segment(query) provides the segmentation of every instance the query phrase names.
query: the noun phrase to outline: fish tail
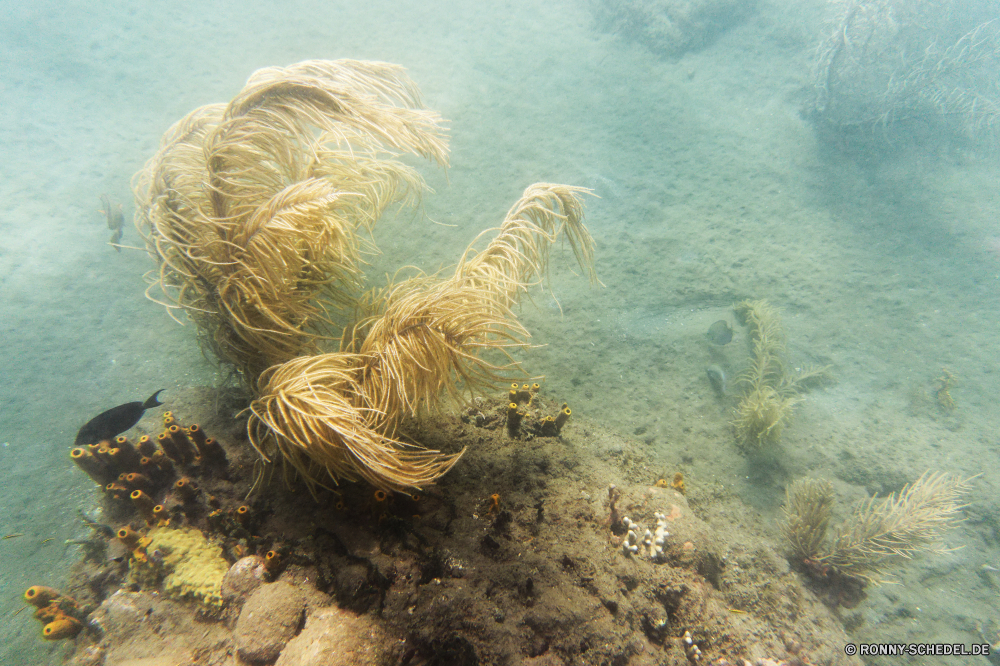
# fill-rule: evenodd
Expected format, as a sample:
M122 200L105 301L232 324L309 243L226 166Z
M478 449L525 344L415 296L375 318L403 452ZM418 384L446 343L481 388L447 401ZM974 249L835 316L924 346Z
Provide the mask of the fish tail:
M163 404L162 402L158 401L157 396L165 389L160 389L148 398L143 404L143 409L149 409L153 407L158 406Z

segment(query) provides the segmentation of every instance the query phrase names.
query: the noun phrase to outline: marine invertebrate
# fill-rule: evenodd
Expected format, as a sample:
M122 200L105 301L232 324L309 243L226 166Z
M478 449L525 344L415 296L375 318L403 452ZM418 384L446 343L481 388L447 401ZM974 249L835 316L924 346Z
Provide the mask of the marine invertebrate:
M934 391L939 407L946 413L951 413L955 409L957 405L950 393L950 389L957 385L957 376L947 368L941 368L942 375L936 379L936 385Z
M74 637L82 630L82 624L78 618L82 612L80 605L75 599L63 595L53 588L44 586L31 586L24 592L24 600L37 608L34 617L43 623L42 637L48 640L55 640Z
M80 447L76 447L70 451L70 456L74 463L81 469L95 482L103 487L111 483L118 477L107 465L93 454L88 448Z
M425 185L414 170L389 156L389 150L411 153L447 165L447 142L439 115L422 108L419 92L400 66L383 63L344 60L301 62L286 68L259 69L230 103L199 107L169 129L158 152L134 180L138 225L160 269L152 284L162 292L159 300L172 309L181 308L198 324L204 342L219 358L234 364L252 383L264 368L319 349L316 343L329 337L333 312L353 307L358 289L357 259L365 243L359 234L370 230L385 209L394 203L412 203Z
M170 310L181 309L197 324L204 344L219 358L235 366L256 394L248 427L251 442L267 463L278 457L313 490L332 481L363 479L384 490L420 489L447 471L462 454L427 451L397 438L402 421L439 406L445 397L456 399L495 386L514 365L509 349L525 347L528 334L510 310L528 288L545 277L549 245L563 237L593 283L593 241L582 222L582 188L540 183L526 189L482 252L469 245L450 278L417 276L364 293L358 263L369 242L363 239L389 205L413 203L425 185L413 169L391 158L390 151L408 152L447 166L449 148L438 115L423 108L415 84L394 64L346 61L311 61L257 71L231 103L198 108L167 131L159 151L136 177L137 225L160 269L151 286ZM191 463L180 435L159 445L178 465Z
M831 5L837 8L832 30L820 46L816 68L815 97L811 111L821 130L833 134L839 147L858 145L871 160L873 142L880 140L889 143L934 137L939 140L951 136L956 139L985 138L987 144L994 139L1000 113L1000 87L994 74L1000 64L1000 29L994 4L988 2L909 0L842 0Z
M130 494L130 498L141 515L148 520L154 520L154 508L157 506L152 498L141 490L137 489Z
M786 490L786 520L783 531L792 549L793 556L819 575L824 576L831 572L866 583L878 583L892 564L923 550L937 551L936 543L947 529L960 519L959 512L964 506L961 502L971 480L945 473L928 471L896 493L880 500L875 496L857 506L851 517L836 527L831 538L827 539L828 524L832 505L832 489L827 482L812 480L797 481Z
M36 585L28 588L24 594L24 600L37 608L41 608L49 605L54 601L62 597L61 593L56 589L49 587Z
M642 527L627 517L623 517L622 521L627 531L625 538L622 545L625 555L632 555L641 554L654 561L663 557L663 547L669 534L667 527L667 518L665 514L655 511L654 516L656 522L655 531L645 530L641 541L638 534Z
M516 438L519 434L520 428L525 412L522 412L517 402L512 402L508 404L506 426L508 435L512 438Z
M199 424L192 424L186 430L187 434L196 447L197 453L203 463L218 465L225 465L227 461L227 457L225 451L215 438L209 438Z
M765 300L746 300L734 306L736 313L749 326L752 345L750 365L738 380L748 387L736 408L733 424L739 442L745 449L752 451L777 442L792 413L793 408L802 398L798 395L808 381L828 377L828 367L806 368L795 376L787 372L784 360L785 340L778 310Z
M221 585L229 566L222 554L222 548L209 542L201 531L192 527L178 528L162 525L150 530L148 534L149 542L146 547L147 552L159 551L163 556L155 559L133 560L130 566L132 578L151 585L162 575L162 590L171 597L194 600L209 608L217 608L222 606Z
M264 561L264 567L269 576L273 577L278 571L281 565L283 559L279 551L275 550L270 550L265 554Z
M366 480L376 487L389 490L424 486L449 470L461 454L444 455L439 452L406 445L380 433L374 426L375 415L360 402L362 393L358 381L361 364L350 355L341 353L301 358L270 369L262 378L262 395L251 405L250 436L255 447L268 461L277 455L312 487L327 479Z
M786 487L786 500L784 508L785 521L782 527L783 534L790 545L794 559L801 561L812 560L820 556L823 546L833 506L833 487L828 481L815 479L800 479Z
M132 550L139 546L141 535L130 527L126 525L119 529L116 534L117 538L130 550Z
M473 392L490 388L502 380L503 370L514 367L508 348L524 347L527 334L510 310L521 292L544 275L550 243L565 235L583 268L593 277L592 254L593 242L582 223L581 189L558 185L537 184L528 188L506 217L497 234L481 253L469 248L450 278L440 281L424 277L413 278L371 294L368 310L375 313L346 330L340 352L296 359L269 369L261 378L260 396L251 406L250 439L266 459L276 450L313 486L322 478L364 478L378 487L393 490L422 487L449 470L461 453L448 455L425 451L394 439L401 420L439 406L445 396L461 400L461 390ZM495 365L481 356L488 351L498 352L512 362L506 366Z
M554 425L556 433L558 434L569 419L572 414L572 411L567 404L564 403L560 411L554 419Z
M187 502L192 500L197 496L199 489L196 483L190 478L186 476L180 478L174 483L173 488L174 491L182 501Z
M45 639L52 640L56 640L75 637L82 629L82 625L77 619L64 615L54 619L50 622L44 625L42 634Z

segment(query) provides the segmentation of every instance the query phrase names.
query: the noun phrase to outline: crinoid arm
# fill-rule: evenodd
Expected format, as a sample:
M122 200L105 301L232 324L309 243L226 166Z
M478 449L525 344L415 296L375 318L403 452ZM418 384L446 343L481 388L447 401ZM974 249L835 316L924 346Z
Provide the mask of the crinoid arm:
M266 366L319 350L317 345L337 327L333 315L344 312L361 290L357 267L365 243L357 232L371 230L388 205L414 203L426 185L412 168L392 158L400 151L420 155L446 166L448 159L447 135L438 114L422 108L417 88L399 65L346 61L313 61L257 71L230 104L201 107L173 126L165 135L160 149L133 181L137 205L136 222L160 268L156 281L166 303L185 309L221 358L239 367L251 383Z
M444 395L459 400L461 392L471 394L490 389L508 377L503 373L515 366L508 349L525 346L528 333L494 293L452 280L437 282L429 278L412 278L388 288L381 298L380 314L361 326L366 333L358 348L364 368L360 380L364 394L383 419L385 432L393 432L401 419L438 407ZM495 350L506 363L499 366L482 355Z
M784 508L785 522L782 527L783 534L791 547L793 557L798 561L811 560L822 555L834 500L832 484L828 481L817 479L800 479L786 487L786 500Z
M252 402L248 431L252 444L264 458L270 460L276 453L295 470L313 491L329 482L364 480L376 487L389 491L425 488L450 469L465 451L447 454L406 444L384 435L377 430L378 412L366 405L358 379L363 364L360 355L340 352L309 357L302 357L269 369L260 376L259 397Z
M909 558L923 549L939 553L942 549L939 542L945 531L961 520L960 510L965 506L962 502L963 496L969 491L971 479L964 479L952 474L928 471L899 492L881 500L873 497L858 506L851 517L835 531L830 544L825 547L823 556L815 558L820 564L834 569L840 573L871 583L879 583L887 568L900 558Z
M592 284L597 282L593 259L594 241L583 222L583 205L581 195L592 193L585 188L544 183L538 183L528 187L507 214L499 229L485 231L480 237L495 232L495 236L483 251L474 250L475 241L470 245L456 269L454 279L474 287L487 289L496 294L507 307L515 305L521 292L544 277L547 269L549 248L562 234L567 239L579 264Z

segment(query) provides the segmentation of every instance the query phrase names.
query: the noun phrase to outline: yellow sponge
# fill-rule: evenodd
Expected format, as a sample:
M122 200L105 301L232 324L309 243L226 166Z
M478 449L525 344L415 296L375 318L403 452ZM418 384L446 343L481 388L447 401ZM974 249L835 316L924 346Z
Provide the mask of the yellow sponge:
M218 608L222 606L221 585L229 566L223 557L221 547L210 543L201 531L192 527L176 528L164 525L151 529L147 536L152 540L146 548L147 554L151 555L146 563L138 563L134 566L157 567L164 576L162 586L168 596L195 600L208 607Z

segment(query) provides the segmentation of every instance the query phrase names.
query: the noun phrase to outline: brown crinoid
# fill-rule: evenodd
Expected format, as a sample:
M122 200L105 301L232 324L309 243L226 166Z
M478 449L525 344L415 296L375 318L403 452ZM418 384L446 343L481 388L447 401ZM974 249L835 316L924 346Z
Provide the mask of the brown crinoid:
M386 491L423 487L448 471L461 454L429 451L400 439L401 421L438 406L442 399L492 387L515 365L508 350L525 345L528 334L511 310L523 292L544 277L550 244L564 236L593 282L593 241L582 222L581 188L537 183L526 190L483 251L468 248L450 278L420 276L365 293L360 263L376 221L390 205L412 203L426 187L417 172L393 158L393 152L407 152L447 165L448 147L439 116L422 108L418 91L399 66L355 61L310 61L256 72L232 103L199 108L168 130L159 151L136 177L137 223L160 270L151 280L170 309L182 309L195 321L206 345L222 360L235 366L255 393L249 426L250 440L266 460L281 459L313 488L340 479L365 480Z
M398 490L428 485L450 468L462 453L447 455L412 447L395 438L402 420L438 406L443 396L459 397L460 390L475 392L508 380L503 373L514 366L507 350L525 345L528 335L510 309L520 291L539 279L546 266L549 245L564 232L572 238L585 269L592 274L591 254L594 243L581 223L577 188L539 184L528 189L486 250L477 254L471 249L450 279L412 278L369 296L371 315L348 328L339 352L294 360L265 372L260 381L260 397L252 404L250 439L266 458L278 450L311 485L325 479L362 478L379 487ZM544 223L533 222L521 214L528 206ZM493 351L502 355L497 361L486 360L482 354Z
M160 268L152 281L168 307L183 309L197 324L205 342L219 358L236 366L251 383L264 368L319 349L318 343L335 332L334 312L349 305L360 288L358 265L364 235L390 204L411 202L425 186L414 170L391 157L388 151L405 151L447 164L447 143L439 115L421 108L418 91L400 66L354 61L309 61L286 67L256 71L232 103L198 108L168 130L157 153L134 179L138 226Z

